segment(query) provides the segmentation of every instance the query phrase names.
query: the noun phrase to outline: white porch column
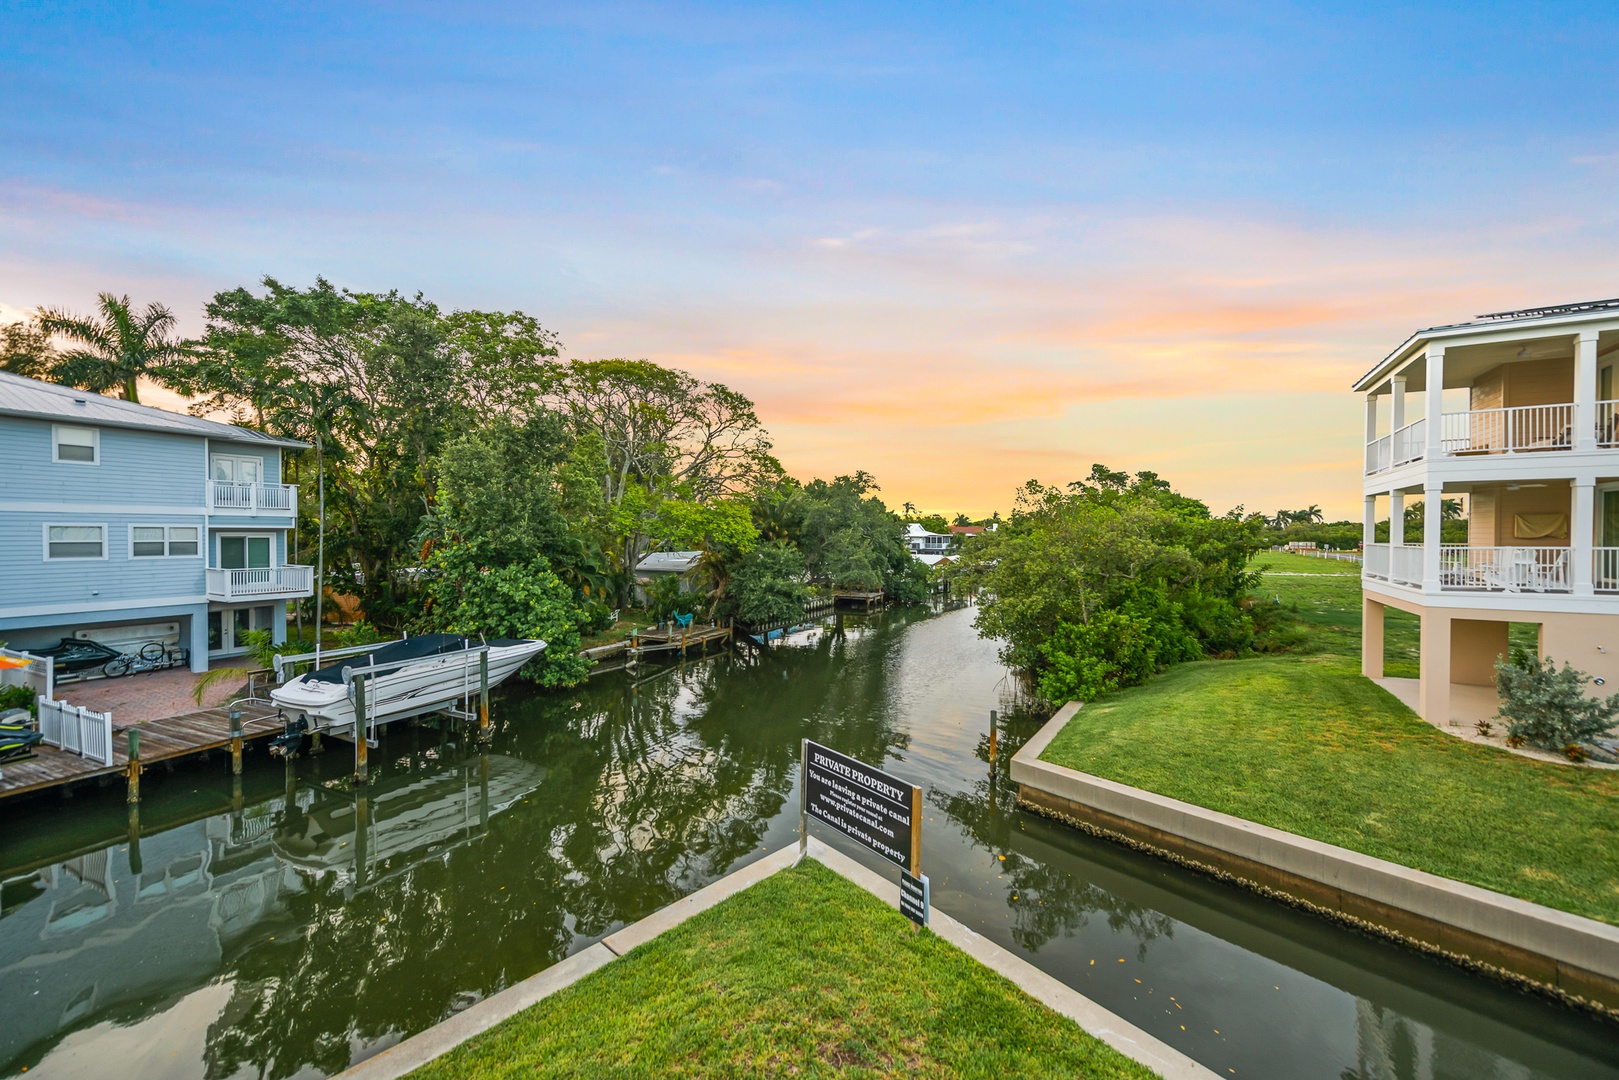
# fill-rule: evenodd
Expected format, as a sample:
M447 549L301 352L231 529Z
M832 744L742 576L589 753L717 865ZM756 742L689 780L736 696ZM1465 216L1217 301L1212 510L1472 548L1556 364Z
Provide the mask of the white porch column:
M1392 395L1391 433L1398 430L1406 424L1405 413L1406 375L1394 375L1390 380Z
M1424 484L1423 592L1436 592L1440 590L1441 552L1443 511L1442 504L1442 484L1430 482Z
M1598 334L1596 330L1582 330L1577 338L1574 381L1574 447L1578 450L1594 450L1596 446L1598 374L1597 352Z
M1389 515L1390 529L1389 544L1394 545L1404 545L1404 496L1402 492L1390 490L1389 495ZM1391 568L1393 558L1391 552Z
M1377 439L1377 398L1375 393L1367 393L1366 398L1366 411L1365 440L1368 445Z
M1426 424L1426 459L1431 460L1437 459L1441 452L1443 390L1444 382L1444 362L1445 350L1443 346L1429 345L1426 356L1426 386L1424 403Z
M1571 482L1572 490L1571 558L1573 562L1573 590L1576 595L1589 595L1593 592L1595 531L1595 475L1575 477Z
M1376 505L1377 495L1369 494L1364 497L1363 528L1363 552L1376 542L1375 534L1376 518Z

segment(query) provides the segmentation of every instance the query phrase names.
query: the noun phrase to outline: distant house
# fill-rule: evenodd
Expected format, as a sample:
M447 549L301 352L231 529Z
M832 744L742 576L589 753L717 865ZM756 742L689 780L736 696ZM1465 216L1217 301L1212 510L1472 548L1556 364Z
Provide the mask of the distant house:
M285 639L287 600L313 595L313 568L289 563L287 538L296 518L297 488L281 482L283 451L306 445L243 428L0 372L0 635L13 649L46 648L65 637L87 637L129 652L154 639L189 648L191 669L205 672L210 658L245 652L247 631L269 630L277 642Z
M949 529L951 535L964 537L975 536L985 531L987 527L974 525L964 526L951 525Z
M930 532L918 523L907 523L905 540L908 548L914 556L935 555L944 555L953 550L954 541L950 535Z
M956 561L953 556L940 554L917 554L913 557L918 561L931 568L943 565L948 565Z
M703 553L699 550L649 553L636 566L636 601L644 605L647 601L647 591L657 580L673 576L679 579L681 593L692 592L696 584L695 578Z

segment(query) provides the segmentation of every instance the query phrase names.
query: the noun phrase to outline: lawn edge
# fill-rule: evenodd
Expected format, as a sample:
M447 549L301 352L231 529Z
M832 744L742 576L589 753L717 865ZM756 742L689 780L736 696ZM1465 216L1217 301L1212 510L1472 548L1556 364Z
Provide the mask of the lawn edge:
M1023 807L1379 935L1610 1018L1619 1018L1619 927L1375 857L1039 759L1083 704L1073 701L1060 709L1012 759L1010 773Z
M693 917L798 862L800 846L795 842L673 903L552 966L407 1039L339 1073L346 1080L396 1080L422 1066ZM1211 1080L1216 1074L1188 1056L1114 1014L1014 954L1010 953L935 908L931 913L929 930L967 955L1012 982L1032 998L1077 1023L1082 1030L1127 1057L1158 1072L1166 1080ZM807 855L890 906L897 906L899 886L811 836Z

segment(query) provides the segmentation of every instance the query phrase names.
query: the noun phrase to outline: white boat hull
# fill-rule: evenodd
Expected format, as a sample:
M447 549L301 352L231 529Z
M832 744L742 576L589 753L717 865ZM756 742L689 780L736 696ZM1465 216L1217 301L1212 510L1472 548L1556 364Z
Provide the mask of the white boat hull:
M364 678L365 719L368 730L389 722L436 711L477 698L480 687L479 653L470 651L431 655L392 671ZM304 716L312 731L354 738L355 704L352 683L315 680L304 675L270 691L271 701L291 719ZM544 641L525 641L518 644L488 647L488 682L491 687L498 685L545 648ZM358 663L353 670L363 672L365 667Z

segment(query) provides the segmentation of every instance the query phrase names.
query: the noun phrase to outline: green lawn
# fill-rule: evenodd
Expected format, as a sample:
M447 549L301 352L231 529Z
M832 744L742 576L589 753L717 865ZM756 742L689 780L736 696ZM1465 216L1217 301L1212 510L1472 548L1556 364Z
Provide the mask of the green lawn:
M1112 1050L997 975L818 863L808 861L737 894L417 1071L416 1077L729 1077L786 1076L806 1078L977 1077L998 1080L1009 1076L1147 1078L1157 1074Z
M1544 763L1451 737L1429 726L1359 673L1359 593L1357 580L1325 577L1320 569L1350 566L1300 556L1263 556L1266 565L1313 576L1265 578L1259 595L1295 605L1317 633L1314 653L1179 665L1148 684L1100 699L1082 709L1045 751L1043 759L1364 853L1619 925L1619 773Z

